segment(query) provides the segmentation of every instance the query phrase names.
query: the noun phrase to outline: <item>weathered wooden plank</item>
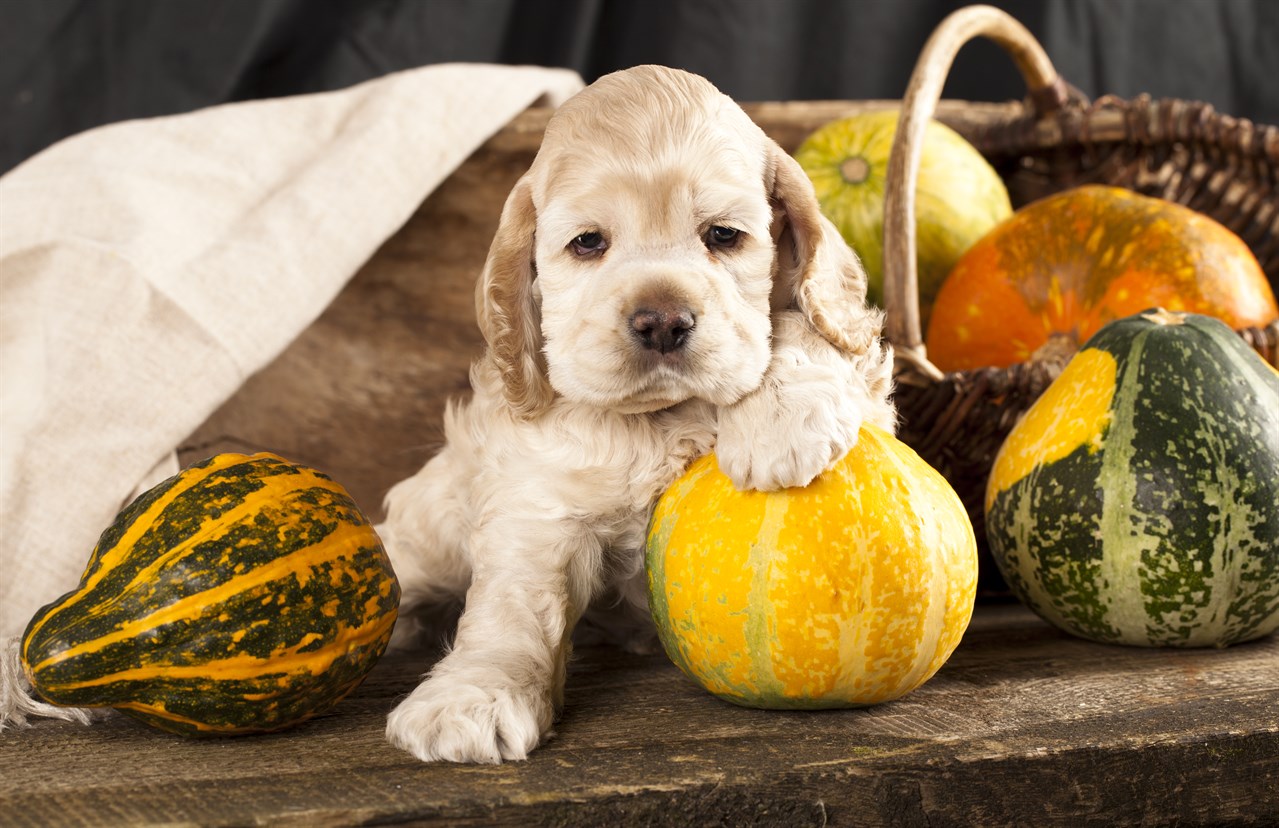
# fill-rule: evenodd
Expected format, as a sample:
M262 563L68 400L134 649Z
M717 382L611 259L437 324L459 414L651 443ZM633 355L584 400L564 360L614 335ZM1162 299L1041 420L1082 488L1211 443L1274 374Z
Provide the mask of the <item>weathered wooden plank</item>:
M404 824L440 818L459 824L666 825L1014 824L1151 823L1267 824L1279 815L1279 638L1217 651L1142 650L1094 644L1062 635L1016 606L983 606L955 656L931 682L898 702L870 709L803 713L746 710L719 701L692 685L661 655L636 656L598 647L584 650L572 666L566 708L554 739L526 762L494 767L423 765L389 746L381 737L385 715L425 666L421 658L386 658L364 686L333 713L285 734L188 742L121 717L88 728L51 721L0 737L0 822L6 825L241 824L288 825Z
M386 242L325 311L283 354L252 378L184 443L179 452L183 465L220 451L271 451L326 471L346 486L364 509L377 518L386 488L416 471L439 444L442 414L447 399L468 392L468 366L480 352L483 343L474 321L473 283L485 258L505 194L532 161L532 152L482 152L451 175L399 232Z

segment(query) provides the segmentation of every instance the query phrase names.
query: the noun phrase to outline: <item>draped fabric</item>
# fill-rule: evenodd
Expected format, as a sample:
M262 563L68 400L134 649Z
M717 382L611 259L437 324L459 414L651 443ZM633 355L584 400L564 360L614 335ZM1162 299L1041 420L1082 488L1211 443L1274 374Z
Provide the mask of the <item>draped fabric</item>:
M227 104L183 114L106 125L60 141L0 178L0 638L20 633L35 609L75 587L95 542L131 494L176 471L175 447L316 318L364 262L477 147L534 102L555 105L582 87L580 77L566 70L441 63L381 77L340 91Z

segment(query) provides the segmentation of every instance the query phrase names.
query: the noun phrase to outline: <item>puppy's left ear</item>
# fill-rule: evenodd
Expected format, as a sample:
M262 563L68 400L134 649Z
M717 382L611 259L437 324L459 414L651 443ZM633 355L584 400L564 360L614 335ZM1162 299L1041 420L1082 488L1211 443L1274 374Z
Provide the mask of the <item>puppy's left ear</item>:
M867 277L859 260L835 227L821 212L812 184L798 163L775 143L771 142L766 182L774 208L782 224L777 232L777 258L774 295L783 292L786 304L798 307L822 336L849 354L862 354L877 346L883 320L883 313L866 305Z
M526 174L515 186L506 201L490 251L476 289L477 322L488 345L487 354L502 378L504 395L517 416L529 418L550 404L554 394L547 378L541 349L540 314L535 285L534 244L536 217L530 176Z

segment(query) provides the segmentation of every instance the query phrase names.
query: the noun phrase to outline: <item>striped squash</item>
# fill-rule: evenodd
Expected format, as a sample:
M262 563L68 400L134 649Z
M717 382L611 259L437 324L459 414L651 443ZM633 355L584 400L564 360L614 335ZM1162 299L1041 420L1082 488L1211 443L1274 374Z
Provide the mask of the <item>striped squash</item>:
M397 615L399 587L383 547L367 519L341 486L323 474L269 454L223 454L186 469L140 496L103 532L77 588L41 609L29 623L20 646L24 670L38 696L60 706L115 708L159 728L188 735L245 733L280 730L328 709L359 684L386 647Z
M866 425L854 449L806 488L767 493L737 491L711 455L698 460L659 500L650 524L646 556L650 604L666 653L689 676L716 696L746 706L769 708L824 708L869 705L897 698L931 678L957 646L974 610L977 568L975 539L967 514L950 485L909 448L881 429Z
M1013 591L1040 616L1071 633L1098 641L1150 646L1222 646L1263 636L1279 627L1279 375L1222 322L1202 315L1150 311L1110 323L1092 338L1011 432L994 462L986 498L988 536L993 557Z

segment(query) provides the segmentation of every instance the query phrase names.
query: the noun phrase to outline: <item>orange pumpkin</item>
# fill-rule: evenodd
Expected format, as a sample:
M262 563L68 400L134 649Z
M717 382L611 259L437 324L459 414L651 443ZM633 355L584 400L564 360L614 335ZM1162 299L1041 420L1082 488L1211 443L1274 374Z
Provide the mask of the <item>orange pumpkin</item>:
M1090 185L1069 190L1030 204L991 230L962 256L944 282L935 301L925 341L930 359L945 372L990 366L1003 367L1026 361L1055 334L1065 335L1077 346L1106 324L1154 306L1215 316L1234 328L1264 325L1279 317L1274 294L1254 255L1237 235L1209 217L1169 201L1143 196L1120 188Z

